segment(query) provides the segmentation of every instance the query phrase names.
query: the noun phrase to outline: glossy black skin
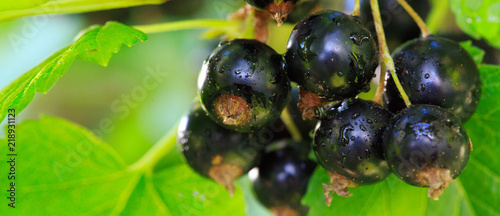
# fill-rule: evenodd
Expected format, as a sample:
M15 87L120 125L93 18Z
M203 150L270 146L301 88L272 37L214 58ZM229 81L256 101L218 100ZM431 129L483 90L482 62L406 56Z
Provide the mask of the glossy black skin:
M177 139L178 147L181 153L190 167L197 172L205 177L210 178L208 172L212 166L212 159L218 155L223 157L223 163L238 165L242 170L244 174L259 163L263 147L253 138L251 134L245 133L238 133L225 129L214 122L210 119L199 105L195 105L191 111L183 117L179 126Z
M255 40L242 39L239 39L227 42L222 42L212 53L204 63L198 81L198 88L202 105L204 109L212 119L225 128L242 132L249 132L267 125L273 120L278 118L288 102L289 94L291 89L290 84L283 67L282 57L267 45ZM215 102L220 95L229 94L238 96L242 98L247 102L251 112L251 117L247 123L240 125L225 125L215 110Z
M326 171L335 172L351 180L358 185L364 185L374 183L381 181L390 175L390 170L383 156L382 138L383 132L393 114L371 101L366 101L359 99L350 99L343 102L330 110L326 118L321 120L315 131L314 138L313 149L319 164L323 166Z
M268 6L273 3L286 2L291 2L295 3L299 0L246 0L244 1L251 5L257 8L262 10L266 8Z
M298 107L299 95L299 89L297 88L292 88L290 101L288 105L287 104L287 108L293 120L293 121L298 128L301 134L303 139L311 140L313 131L315 128L318 122L319 121L315 119L313 120L303 120L302 116L302 112L300 111Z
M291 13L287 16L286 23L296 23L298 22L311 13L311 12L318 4L319 0L301 0L296 3Z
M392 118L384 134L384 150L387 161L394 173L400 178L409 184L417 186L425 186L416 181L416 173L426 168L442 168L449 169L452 178L454 179L458 177L466 166L470 155L469 138L459 119L455 115L440 107L432 105L412 105Z
M317 164L307 158L307 154L305 154L292 147L285 147L285 148L267 153L262 157L262 161L258 167L258 177L254 180L253 185L254 191L258 200L265 206L269 208L280 206L288 206L300 212L307 211L305 207L301 206L300 202L307 189L309 180ZM303 143L293 143L293 141L288 140L283 142L292 142L292 145L303 145Z
M418 26L411 17L397 1L398 0L379 0L379 7L384 26L384 30L388 45L391 51L399 45L407 41L422 36ZM377 42L377 38L370 5L370 0L361 0L361 20L364 25L368 27L374 38ZM406 0L418 14L425 20L430 10L430 4L428 0Z
M460 118L462 122L466 122L475 111L479 103L481 92L481 82L478 69L473 59L468 52L455 42L447 39L435 36L430 36L425 39L416 39L403 44L393 55L397 75L406 93L413 104L431 104L440 106L448 109ZM385 105L392 112L396 112L405 108L405 104L401 98L391 76L387 74L387 78L384 100Z
M377 55L375 43L370 33L366 28L362 26L358 18L335 11L323 11L307 17L296 25L288 41L287 48L288 49L285 55L287 73L291 80L294 81L307 90L331 100L338 100L352 97L369 87L369 83L374 76L374 72L377 66Z

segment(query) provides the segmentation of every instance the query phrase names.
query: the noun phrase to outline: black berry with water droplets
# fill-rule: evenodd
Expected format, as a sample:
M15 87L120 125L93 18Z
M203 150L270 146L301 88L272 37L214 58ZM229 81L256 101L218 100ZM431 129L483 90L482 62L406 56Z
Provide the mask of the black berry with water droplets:
M253 188L257 198L261 203L277 215L306 215L307 211L306 207L302 206L300 202L307 189L309 180L316 166L315 163L307 158L306 153L302 152L300 147L294 147L299 146L307 145L307 143L300 143L288 140L278 142L277 145L285 144L284 148L272 151L267 153L262 157L262 161L258 167L258 175L253 181Z
M331 190L341 196L350 196L347 187L365 185L380 182L390 175L390 170L383 156L383 142L382 138L383 132L392 115L389 111L371 101L366 101L359 99L350 99L344 101L340 104L335 106L329 111L324 119L321 119L315 131L314 138L313 149L319 164L323 166L330 175L330 185L325 185L325 190L326 194ZM331 201L331 196L325 196L328 205Z
M428 194L432 198L437 199L448 185L452 181L458 177L464 169L469 159L471 147L468 136L459 118L452 113L441 107L432 105L412 105L399 113L391 120L384 134L384 150L387 161L393 172L401 179L407 183L415 186L424 187L430 187Z
M460 118L462 122L466 122L476 110L481 96L481 82L479 72L476 64L470 54L457 43L447 39L432 35L425 38L415 39L404 44L396 50L393 56L397 75L405 91L408 95L410 100L413 104L431 104L440 106L445 108L452 112ZM389 74L385 91L385 103L390 111L396 112L405 108L405 104L402 100L391 76Z
M231 195L234 191L233 181L246 173L252 168L257 165L261 156L262 146L254 139L252 134L244 133L238 133L226 129L213 122L206 114L199 105L195 105L193 109L186 115L182 119L178 131L178 145L181 152L189 166L198 173L206 177L214 180L225 187Z
M221 43L204 62L198 81L198 86L201 102L204 109L212 119L225 128L242 132L248 132L266 126L273 120L278 118L287 103L291 87L283 67L282 57L267 45L255 40L239 39Z
M374 72L377 66L377 53L375 43L370 33L360 22L358 18L335 11L323 11L307 17L298 23L295 27L288 41L287 50L285 56L287 72L291 80L296 82L306 90L311 92L321 97L327 98L331 100L339 100L355 96L363 90L368 90L370 81L374 76Z

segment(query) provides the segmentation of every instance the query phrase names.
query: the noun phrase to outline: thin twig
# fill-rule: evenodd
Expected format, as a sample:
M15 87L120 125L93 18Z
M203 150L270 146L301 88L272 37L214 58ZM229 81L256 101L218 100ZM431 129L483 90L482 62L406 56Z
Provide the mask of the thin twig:
M386 76L387 68L385 64L381 64L380 67L380 75L379 82L376 93L373 99L374 102L381 105L382 97L385 87L385 80ZM380 57L379 62L381 62L384 60L381 58Z
M355 2L352 14L350 15L355 16L360 16L360 0L355 0Z
M429 29L423 20L418 14L406 1L407 0L397 0L400 4L407 12L417 24L421 31L423 39L424 38L425 38L432 33L430 31Z
M372 8L372 13L377 34L379 45L379 57L380 65L384 66L389 70L394 81L407 107L411 106L411 103L400 82L395 71L394 62L389 52L387 44L383 27L382 21L378 4L378 0L370 0L371 10ZM380 85L384 85L385 81L381 83L379 83L379 88L376 90L384 89ZM382 93L377 92L378 95ZM385 73L382 70L381 73Z
M298 142L302 140L302 136L298 128L295 124L288 110L288 108L285 108L283 112L281 114L281 118L291 135L293 140Z

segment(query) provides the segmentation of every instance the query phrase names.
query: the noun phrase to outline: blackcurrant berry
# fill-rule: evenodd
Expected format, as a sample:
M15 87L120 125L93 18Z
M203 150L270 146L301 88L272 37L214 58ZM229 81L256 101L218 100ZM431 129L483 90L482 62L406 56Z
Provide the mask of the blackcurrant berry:
M294 4L299 0L245 0L247 3L257 8L257 9L264 10L268 11L277 22L281 24L282 22L286 20L288 15L292 10L294 6Z
M285 215L289 216L300 215L306 215L307 211L306 207L301 205L300 202L307 189L309 180L316 166L315 163L307 158L306 153L299 151L294 147L287 147L290 145L307 145L307 143L298 143L288 140L284 140L286 147L281 149L264 154L261 162L258 167L257 176L253 181L253 188L257 198L261 203L272 211L276 215Z
M286 20L286 23L296 23L298 22L308 15L314 8L318 6L318 4L319 0L299 0L295 5L293 9Z
M392 114L379 105L371 101L364 101L360 99L348 99L331 109L326 118L322 119L315 130L313 148L319 164L330 174L330 185L324 185L325 189L325 200L329 206L332 198L328 191L334 191L340 196L350 196L347 187L351 187L365 185L375 183L381 181L390 175L390 170L383 156L382 138L383 132Z
M222 42L205 61L199 76L198 85L202 106L211 119L226 128L242 132L248 132L267 125L273 120L279 117L287 103L291 87L283 67L282 57L267 45L255 40L238 39L227 42Z
M461 47L458 43L441 37L431 35L425 38L415 39L404 44L396 50L393 56L397 75L405 91L408 95L410 100L413 104L431 104L443 107L454 113L464 122L468 120L477 108L481 94L481 82L478 69L473 59L468 52ZM394 113L405 108L405 105L397 89L391 76L387 75L388 77L385 92L385 103L389 110Z
M355 96L363 90L368 90L370 81L374 76L374 72L377 66L377 55L375 43L370 33L360 22L358 18L335 11L323 11L307 17L298 23L292 32L287 45L287 51L285 55L286 65L287 72L291 80L296 82L306 90L311 92L321 97L327 98L331 100L339 100Z
M261 156L261 146L252 139L252 134L244 133L237 133L226 129L213 122L202 109L199 105L195 105L193 109L187 115L183 117L179 126L178 135L178 145L181 152L189 166L198 173L206 177L214 180L225 187L231 195L234 191L233 181L242 175L246 173L252 168L257 165Z
M379 0L379 7L384 26L384 30L388 45L391 51L392 50L401 44L411 39L418 38L421 34L420 29L411 17L397 1L398 0ZM370 31L375 38L377 38L370 5L370 0L361 0L361 21ZM421 17L425 19L430 9L430 4L428 0L406 0Z
M405 182L412 185L422 187L430 187L428 194L429 197L437 199L448 185L452 181L459 176L464 169L468 161L471 149L469 139L467 134L461 123L460 119L452 113L441 107L432 105L411 105L392 118L384 134L384 150L387 161L394 173Z

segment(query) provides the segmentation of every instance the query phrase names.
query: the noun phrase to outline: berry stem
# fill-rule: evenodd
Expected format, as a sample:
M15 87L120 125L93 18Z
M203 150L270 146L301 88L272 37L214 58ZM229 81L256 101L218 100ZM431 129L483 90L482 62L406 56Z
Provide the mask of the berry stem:
M431 34L430 30L420 16L415 11L406 1L407 0L397 0L399 3L407 12L417 24L419 27L422 33L422 37L425 38L429 35Z
M212 27L228 29L233 29L237 30L242 23L241 21L231 20L220 20L214 19L216 20L206 19L201 19L199 20L190 20L164 23L143 25L132 26L135 28L148 34L165 32L182 30L211 28Z
M291 133L292 137L293 140L299 142L302 140L302 137L300 132L298 128L293 121L293 120L289 112L288 108L285 108L283 112L281 114L281 118L290 133Z
M378 0L370 0L371 10L372 8L372 13L377 34L379 47L379 57L380 65L384 65L390 72L393 79L407 107L411 106L411 103L400 82L396 74L395 69L394 62L389 52L384 32L382 21L378 4ZM384 82L379 83L379 88L376 90L383 89L380 85L384 85ZM381 95L381 93L377 93ZM380 72L383 73L383 71Z
M352 14L350 15L355 16L360 16L360 0L355 0L355 2Z
M171 130L154 145L137 161L129 166L127 170L136 171L147 171L152 170L159 160L163 158L171 149L175 147L176 143L177 133L177 124Z
M381 104L382 100L382 96L385 88L385 81L387 70L386 64L381 64L380 71L380 77L379 82L376 93L373 99L374 102L378 104ZM383 62L383 59L381 58L380 57L379 62Z
M105 10L120 8L124 8L137 6L144 5L157 5L166 2L166 0L109 0L103 1L99 0L89 0L85 1L79 0L66 0L64 1L49 1L42 5L35 7L23 9L2 11L0 13L0 22L26 16L29 16L45 14L70 14L86 12Z

